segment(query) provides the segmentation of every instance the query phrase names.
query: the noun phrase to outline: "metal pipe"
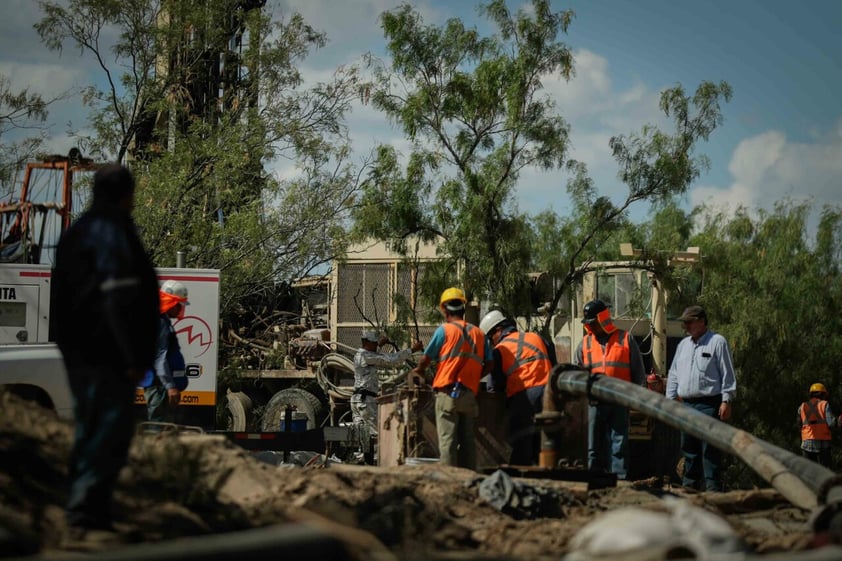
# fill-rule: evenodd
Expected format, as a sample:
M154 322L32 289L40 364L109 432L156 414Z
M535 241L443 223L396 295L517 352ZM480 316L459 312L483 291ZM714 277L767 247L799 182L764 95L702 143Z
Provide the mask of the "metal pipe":
M178 250L176 254L176 268L185 268L186 264L186 251L182 250Z
M664 378L667 374L667 364L666 360L667 338L666 297L660 280L657 276L652 279L651 284L652 302L654 302L653 319L652 326L653 330L651 342L652 359L656 373Z
M555 468L558 464L558 452L560 447L561 425L563 417L563 411L558 411L558 402L556 398L555 383L559 373L558 369L553 369L549 374L543 397L542 411L535 415L535 422L540 428L540 440L539 467L546 468Z
M667 399L660 394L622 380L600 375L593 376L575 366L562 364L555 367L557 375L555 389L561 392L590 396L606 402L617 404L632 408L706 442L723 451L738 457L768 482L794 505L806 509L812 509L827 500L832 493L829 489L837 486L838 479L832 471L755 437L748 432L738 429L677 402Z
M293 523L240 531L182 538L160 542L128 545L103 551L75 555L69 554L67 559L83 559L90 561L219 561L234 559L246 559L256 561L272 561L278 559L328 559L340 561L348 561L358 558L342 540L333 529L314 525ZM17 560L44 561L55 558L55 554L46 553L23 558ZM379 549L385 549L382 545L376 544Z

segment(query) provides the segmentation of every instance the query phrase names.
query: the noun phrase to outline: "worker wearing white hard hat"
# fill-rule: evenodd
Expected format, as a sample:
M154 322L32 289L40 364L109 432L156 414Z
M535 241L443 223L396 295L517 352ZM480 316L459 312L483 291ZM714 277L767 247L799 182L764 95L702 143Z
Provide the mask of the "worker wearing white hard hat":
M147 377L142 384L147 407L147 416L149 421L162 422L175 422L177 408L181 399L181 392L187 388L186 366L172 321L184 318L185 308L189 303L187 287L183 282L171 279L164 282L159 289L160 313L156 358L152 375Z
M493 366L491 375L495 391L504 389L507 397L506 404L509 415L509 440L512 450L509 463L515 465L529 465L537 463L539 447L534 421L534 416L542 411L544 391L550 371L555 362L555 354L549 351L549 346L539 334L534 332L519 332L515 321L498 310L492 310L483 317L480 327L493 345Z

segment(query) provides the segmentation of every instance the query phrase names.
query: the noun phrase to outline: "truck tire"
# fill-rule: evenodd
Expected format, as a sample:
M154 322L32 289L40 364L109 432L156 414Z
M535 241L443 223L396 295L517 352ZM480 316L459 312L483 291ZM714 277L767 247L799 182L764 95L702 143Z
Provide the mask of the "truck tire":
M249 414L252 408L252 401L244 392L232 392L229 390L226 395L227 401L227 431L243 432L247 430Z
M289 388L280 391L273 395L266 406L263 414L261 430L265 432L275 432L280 430L281 421L284 417L286 407L291 406L294 410L305 414L307 418L307 430L318 428L323 412L323 405L316 396L300 388Z

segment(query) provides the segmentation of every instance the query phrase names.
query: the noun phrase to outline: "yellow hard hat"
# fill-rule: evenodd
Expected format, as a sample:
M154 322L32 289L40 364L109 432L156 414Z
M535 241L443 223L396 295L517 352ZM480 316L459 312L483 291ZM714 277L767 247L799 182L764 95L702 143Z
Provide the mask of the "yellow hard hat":
M819 392L827 394L828 392L825 386L821 383L815 383L810 386L809 394L810 393L819 393Z
M467 303L467 300L463 290L455 287L450 287L452 288L448 288L442 292L440 300L440 306L445 304L447 302L454 300L459 300L463 302L463 303Z

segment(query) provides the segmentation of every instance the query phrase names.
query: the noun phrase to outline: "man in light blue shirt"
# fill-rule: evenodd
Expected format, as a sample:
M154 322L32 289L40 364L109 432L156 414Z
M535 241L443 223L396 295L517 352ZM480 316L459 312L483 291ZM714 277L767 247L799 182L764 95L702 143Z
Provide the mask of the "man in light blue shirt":
M727 422L731 416L731 405L736 393L736 381L730 349L724 337L708 329L706 311L700 306L687 307L680 318L688 335L679 343L668 374L666 397L670 399L679 399L695 410ZM705 491L722 491L719 475L722 453L709 444L686 433L681 433L681 445L685 460L683 483L685 487L698 489L703 474L705 482Z

